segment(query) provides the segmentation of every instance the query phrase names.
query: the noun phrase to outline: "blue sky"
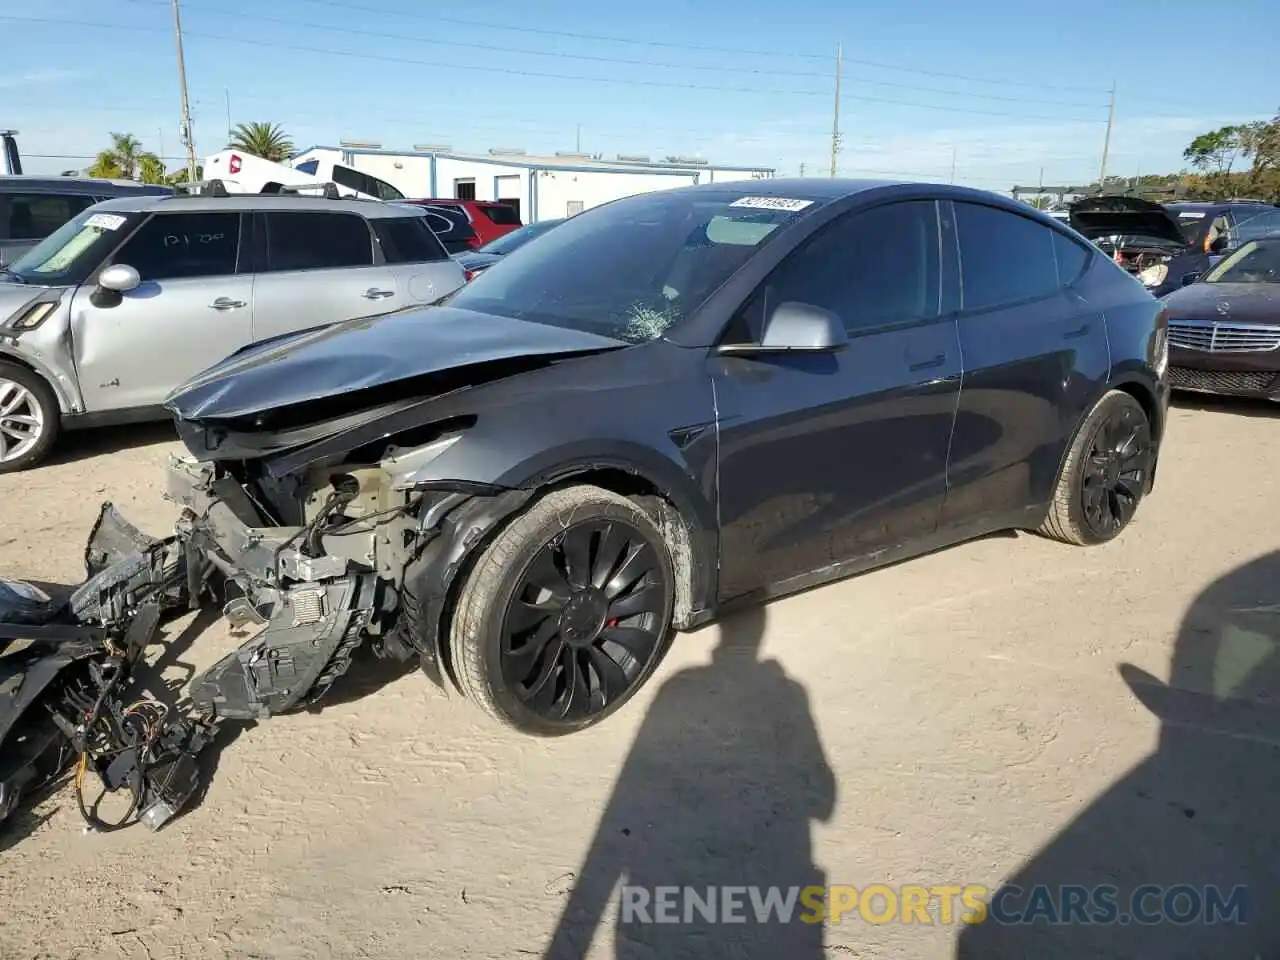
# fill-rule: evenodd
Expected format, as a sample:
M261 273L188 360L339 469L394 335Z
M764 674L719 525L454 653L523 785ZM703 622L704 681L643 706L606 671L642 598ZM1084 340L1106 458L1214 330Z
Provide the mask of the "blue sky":
M825 174L829 169L835 48L844 45L841 174L951 178L991 190L1038 182L1082 182L1097 176L1112 81L1119 90L1108 172L1125 175L1180 169L1182 150L1194 134L1227 123L1271 117L1280 106L1280 75L1270 52L1280 47L1280 29L1269 0L1237 0L1231 5L1231 37L1219 45L1195 25L1209 13L1202 1L1081 0L1066 9L992 0L966 4L913 0L869 6L821 0L792 4L747 0L722 5L661 0L616 6L583 0L484 0L429 8L412 0L278 0L269 5L242 0L182 0L185 49L198 152L205 155L225 145L229 98L231 121L281 121L298 147L347 139L379 141L388 149L435 142L482 152L495 145L544 152L577 148L600 154L701 155L714 162L773 165L782 175ZM179 167L178 99L172 17L168 0L65 0L55 6L33 0L0 0L0 125L18 129L28 172L53 172L86 165L112 131L129 131Z

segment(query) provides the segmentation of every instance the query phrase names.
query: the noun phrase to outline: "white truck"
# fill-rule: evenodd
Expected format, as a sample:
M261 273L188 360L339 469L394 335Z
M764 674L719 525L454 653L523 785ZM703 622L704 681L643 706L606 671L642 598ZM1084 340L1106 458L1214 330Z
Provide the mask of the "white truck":
M340 196L387 201L404 200L406 196L389 183L334 161L312 159L296 167L263 159L241 151L226 149L210 156L204 162L203 177L205 181L220 180L228 193L279 193L282 187L299 188L334 183Z

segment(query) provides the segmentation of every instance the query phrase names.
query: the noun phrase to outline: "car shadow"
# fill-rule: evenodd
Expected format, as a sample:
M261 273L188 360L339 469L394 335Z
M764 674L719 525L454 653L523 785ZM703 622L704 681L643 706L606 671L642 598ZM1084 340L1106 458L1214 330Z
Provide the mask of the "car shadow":
M665 681L655 695L601 817L591 845L543 957L551 960L584 957L600 924L614 918L617 956L659 958L745 956L804 960L823 957L823 927L799 901L789 922L759 922L747 885L757 885L760 899L773 884L785 898L789 889L824 885L824 874L812 859L811 822L829 820L835 809L837 786L821 745L805 689L774 660L759 658L768 613L759 605L719 623L721 637L709 665L686 668ZM732 909L747 922L720 922L726 888L740 888ZM662 894L661 887L689 888L701 901ZM677 922L666 922L668 904ZM618 900L614 892L619 881L624 885Z
M1161 721L1158 747L1071 822L989 899L990 916L960 933L956 956L962 960L1001 960L1005 958L1274 957L1280 944L1280 914L1273 909L1280 894L1280 819L1275 814L1280 791L1280 551L1237 568L1206 588L1185 612L1174 647L1168 684L1126 663L1118 671L1138 702ZM1068 913L1065 901L1074 895L1083 907Z
M1173 392L1170 403L1174 408L1220 415L1228 414L1250 418L1273 419L1280 418L1280 403L1264 400L1182 392Z
M75 430L64 433L57 441L43 466L65 465L100 456L113 454L144 446L177 440L177 434L170 420Z

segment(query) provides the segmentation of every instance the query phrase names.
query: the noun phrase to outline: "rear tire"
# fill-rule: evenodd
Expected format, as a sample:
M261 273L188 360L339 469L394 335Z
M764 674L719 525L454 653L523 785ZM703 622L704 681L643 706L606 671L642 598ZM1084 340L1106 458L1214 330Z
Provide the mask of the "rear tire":
M20 472L35 466L47 457L60 432L60 412L55 395L44 379L27 368L10 362L0 361L0 473Z
M586 485L561 488L542 497L515 519L484 549L463 585L454 609L448 642L454 674L461 692L496 722L536 736L560 736L593 726L623 706L651 676L670 645L674 589L673 565L667 545L652 518L633 501L605 489Z
M1154 453L1149 421L1140 403L1124 391L1111 390L1101 398L1085 418L1066 456L1046 518L1037 531L1043 535L1070 544L1083 546L1100 544L1114 539L1131 521L1149 485Z

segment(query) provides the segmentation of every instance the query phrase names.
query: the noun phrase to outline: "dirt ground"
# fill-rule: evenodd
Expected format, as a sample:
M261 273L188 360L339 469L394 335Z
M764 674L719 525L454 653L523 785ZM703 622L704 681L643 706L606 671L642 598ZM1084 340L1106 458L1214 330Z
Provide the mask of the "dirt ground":
M679 639L654 681L620 714L596 730L546 743L497 732L415 672L360 662L319 709L253 726L220 747L203 802L161 832L84 833L69 791L58 792L0 833L0 958L508 958L544 955L556 934L557 956L638 957L718 956L747 934L722 928L678 943L617 935L615 880L676 885L693 876L722 884L985 884L1092 877L1084 882L1253 883L1254 903L1277 895L1274 812L1278 775L1276 627L1279 620L1280 425L1268 408L1216 403L1175 407L1155 492L1122 539L1101 549L1072 549L1028 535L989 538L801 595ZM174 512L160 497L161 465L178 446L164 427L75 438L53 466L0 480L0 575L78 582L84 539L101 501L109 499L149 532L165 534ZM872 924L854 914L814 932L812 942L738 950L733 956L915 959L956 956L961 924ZM1089 930L1026 941L965 931L978 956L1105 956ZM173 645L167 671L204 667L232 642L217 623ZM1257 928L1227 935L1220 958L1270 955L1278 941Z

